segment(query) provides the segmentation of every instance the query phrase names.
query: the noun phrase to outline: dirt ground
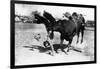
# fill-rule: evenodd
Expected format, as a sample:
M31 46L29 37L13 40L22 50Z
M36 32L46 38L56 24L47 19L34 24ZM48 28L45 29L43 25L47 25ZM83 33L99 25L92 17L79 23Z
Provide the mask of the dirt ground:
M76 42L76 35L73 40L72 45L73 46L83 51L82 52L82 53L72 50L69 51L67 56L65 53L64 53L60 51L59 54L54 54L56 55L52 56L46 53L47 52L40 53L39 50L35 49L33 51L31 47L34 45L41 46L43 46L43 41L47 40L46 39L46 34L47 36L46 30L44 25L40 24L41 25L31 24L27 24L15 23L15 65L25 65L40 64L56 63L63 63L74 62L89 61L93 61L94 59L94 31L92 30L93 31L87 30L85 30L84 41L81 45L80 41L77 45ZM60 39L59 38L60 34L57 32L55 32L55 37L53 41L51 41L55 44L59 44L60 43ZM41 34L41 38L40 41L38 41L35 39L34 38L34 34L36 34L39 33ZM64 40L64 44L66 44L69 42L65 41Z

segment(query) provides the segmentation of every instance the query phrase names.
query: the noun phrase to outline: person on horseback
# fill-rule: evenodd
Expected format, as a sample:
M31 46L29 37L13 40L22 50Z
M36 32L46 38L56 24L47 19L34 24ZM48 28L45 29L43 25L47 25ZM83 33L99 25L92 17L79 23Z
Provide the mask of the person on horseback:
M72 17L70 13L68 12L67 12L63 14L65 16L62 16L67 18L67 20L72 20Z
M79 16L79 17L82 22L81 22L83 27L84 27L85 30L85 24L86 26L85 19L81 13Z
M82 40L81 38L81 44L83 42L83 38L85 27L85 20L82 14L78 14L75 12L73 12L72 16L73 20L76 25L76 32L78 37L76 38L78 39L77 42L78 44L79 40L79 35L81 31Z

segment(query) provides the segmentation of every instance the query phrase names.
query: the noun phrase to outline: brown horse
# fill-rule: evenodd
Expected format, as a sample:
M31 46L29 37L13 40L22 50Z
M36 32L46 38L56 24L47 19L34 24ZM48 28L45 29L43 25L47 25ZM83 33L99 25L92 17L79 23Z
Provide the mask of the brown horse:
M69 48L72 42L74 35L75 37L76 32L76 28L77 28L75 23L73 23L75 22L71 20L67 20L63 19L65 20L58 20L53 29L55 30L53 31L57 31L60 32L61 36L60 34L60 40L61 40L60 44L62 47L64 39L67 41L69 41L68 46L68 50L69 52ZM52 35L52 34L51 33L51 35Z
M49 13L44 11L44 12L43 16L42 16L35 14L35 20L36 18L39 23L43 23L45 25L50 38L53 39L54 35L54 31L56 31L60 32L61 36L60 37L61 40L60 45L61 47L65 38L66 41L69 41L68 46L68 50L66 51L69 51L69 46L70 48L74 35L75 37L75 33L78 37L77 40L77 44L79 40L78 40L80 32L82 33L82 37L81 44L83 41L84 29L81 22L82 22L81 19L77 19L77 20L71 16L70 18L69 16L69 20L65 20L64 18L64 20L60 20L56 21L54 17ZM49 32L50 31L52 32Z
M63 15L70 20L73 20L76 25L77 29L76 27L77 40L77 44L79 41L79 36L81 32L81 38L82 36L81 40L81 44L83 42L83 38L85 26L85 20L83 16L81 15L83 14L77 14L75 11L72 15L68 12L67 12L64 14Z
M83 23L81 19L77 19L77 20L71 16L70 15L69 20L65 20L64 18L64 20L60 20L56 21L56 22L53 27L53 30L56 31L60 32L61 36L60 37L61 40L60 45L62 46L64 39L67 41L69 41L68 46L68 50L66 51L69 51L69 47L70 47L74 36L75 36L76 33L77 37L77 44L79 41L79 37L80 31L82 36L81 43L83 42L84 28L83 24L82 26ZM73 16L77 14L75 13L73 13ZM49 35L53 36L52 33Z
M85 27L85 20L83 16L81 15L83 14L77 14L75 11L72 15L73 21L76 23L77 27L76 31L77 35L77 44L79 41L79 36L81 32L81 38L82 36L81 41L82 44L83 40L83 39Z

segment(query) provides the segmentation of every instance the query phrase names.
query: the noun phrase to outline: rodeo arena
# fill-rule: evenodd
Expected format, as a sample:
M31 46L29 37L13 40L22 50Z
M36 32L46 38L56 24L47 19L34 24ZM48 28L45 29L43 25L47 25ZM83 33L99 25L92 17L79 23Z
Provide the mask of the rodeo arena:
M62 18L57 17L55 13L55 15L51 12L43 8L43 10L42 12L36 9L39 9L35 6L36 8L31 10L34 10L32 11L26 9L25 6L21 6L21 8L18 6L20 10L20 12L18 11L17 6L16 4L15 7L15 65L24 65L41 64L58 63L63 63L76 62L93 61L94 61L94 28L95 24L94 20L87 20L86 18L88 15L80 13L76 11L72 11L70 12L66 10L67 11L62 12L62 13L60 16ZM29 15L24 15L24 12L26 12L26 11L31 14ZM24 7L26 10L21 9ZM56 11L55 11L56 13L58 12ZM32 7L31 5L30 7ZM59 13L57 14L59 15ZM93 15L92 17L94 17ZM48 8L49 10L49 7ZM67 7L66 8L67 10Z

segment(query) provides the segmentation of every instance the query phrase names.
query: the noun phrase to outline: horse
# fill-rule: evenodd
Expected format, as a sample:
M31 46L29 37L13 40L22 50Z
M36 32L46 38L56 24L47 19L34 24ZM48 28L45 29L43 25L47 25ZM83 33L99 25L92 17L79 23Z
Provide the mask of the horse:
M60 45L62 46L64 39L67 41L69 41L68 45L68 49L67 52L68 52L71 46L72 41L74 36L77 35L77 44L79 41L79 37L80 31L82 36L81 43L83 42L84 28L85 27L81 24L83 23L81 19L77 19L77 20L71 16L69 16L69 20L67 20L65 19L56 21L56 23L54 25L53 30L56 31L60 32L61 36L60 34L60 41L61 39ZM75 12L73 16L77 14ZM54 36L52 34L49 35ZM73 21L73 19L74 19L74 20Z
M68 52L71 46L72 41L74 36L75 36L76 32L76 28L77 28L75 23L73 22L75 21L69 20L63 19L65 20L58 20L53 29L55 30L53 31L56 31L60 33L61 34L60 37L61 42L60 40L60 46L64 45L63 44L64 39L67 41L69 41L68 45L68 49L67 52ZM50 35L52 35L51 33Z
M77 44L79 41L79 36L81 32L81 38L82 36L81 41L82 44L83 40L83 39L85 27L85 18L81 15L83 14L77 14L75 11L72 15L72 17L74 21L77 25L77 31L76 29L77 35Z
M76 20L76 19L72 17L73 15L70 17L69 16L69 20L67 20L65 19L56 21L56 19L49 13L45 11L44 12L43 16L37 15L36 13L35 18L36 18L38 22L43 23L46 27L47 31L49 35L49 38L50 36L52 40L54 36L54 31L56 31L60 32L61 36L60 34L60 41L61 39L60 46L62 46L64 39L67 41L69 41L68 46L68 50L66 51L69 51L73 38L75 35L76 33L78 37L77 40L77 44L79 40L79 33L82 32L82 37L81 44L83 41L84 28L82 28L82 26L81 19L77 20L79 19ZM49 32L50 31L52 32Z
M70 20L73 20L75 23L77 27L76 30L77 35L76 33L77 37L77 42L76 43L80 42L79 41L79 36L81 32L81 38L82 36L81 40L81 44L83 42L83 38L85 26L85 20L83 16L81 15L83 14L78 14L75 12L74 11L72 15L68 12L67 12L64 14L63 15Z
M44 11L43 16L47 19L48 19L52 26L53 26L56 21L56 19L48 12Z
M73 20L69 20L68 22L67 20L58 20L57 22L56 19L50 13L46 12L45 10L43 16L50 21L49 22L52 24L52 30L51 30L52 32L50 34L51 37L54 37L53 33L54 31L60 32L61 33L60 40L61 40L60 47L64 47L62 45L63 44L63 41L64 39L69 40L69 44L68 45L71 44L73 36L75 35L75 31L76 31L76 26ZM66 23L66 25L62 25ZM65 52L64 49L62 49ZM69 36L71 36L69 37ZM66 37L68 37L66 38ZM67 22L67 23L66 22ZM66 25L67 25L67 26ZM65 27L66 26L66 27ZM65 30L66 29L66 30ZM66 53L65 54L66 54Z

